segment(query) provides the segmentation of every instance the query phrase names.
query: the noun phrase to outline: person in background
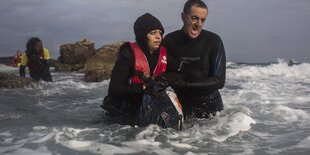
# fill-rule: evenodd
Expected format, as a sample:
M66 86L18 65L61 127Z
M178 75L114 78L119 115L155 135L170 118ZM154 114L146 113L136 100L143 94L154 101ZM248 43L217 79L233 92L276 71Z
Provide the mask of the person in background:
M185 4L181 16L183 23L183 28L166 35L163 41L163 46L167 48L168 54L175 58L180 58L184 60L188 63L187 66L183 72L167 74L167 79L175 91L182 105L185 117L194 116L192 117L207 118L216 114L216 112L223 110L223 104L221 96L218 90L224 87L226 72L226 62L224 46L220 36L207 30L202 29L204 25L209 12L206 4L200 0L188 0Z
M26 45L26 51L21 60L20 69L19 68L20 74L20 76L25 77L25 68L28 67L29 69L29 73L31 78L37 81L41 80L41 79L48 82L52 82L52 77L49 68L50 68L51 60L50 54L48 49L47 48L43 48L42 42L39 38L35 37L31 38L30 38Z
M168 56L165 48L161 47L161 43L164 33L164 29L161 23L157 18L150 14L147 13L137 18L134 24L135 43L128 42L124 43L120 48L118 57L113 68L107 96L105 98L101 107L107 115L121 117L125 118L127 123L134 124L134 121L142 101L142 97L146 90L146 85L136 73L140 73L153 78L163 86L167 84L165 77L166 70L176 70L178 67L174 61ZM130 122L127 120L133 120Z
M15 67L19 67L20 65L21 60L23 56L23 54L18 50L13 58L11 62L11 66Z

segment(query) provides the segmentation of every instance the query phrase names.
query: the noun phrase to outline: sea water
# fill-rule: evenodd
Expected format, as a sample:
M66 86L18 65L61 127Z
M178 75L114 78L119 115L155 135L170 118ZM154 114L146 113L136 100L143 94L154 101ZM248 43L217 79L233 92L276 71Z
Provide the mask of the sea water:
M63 154L67 155L88 154L152 154L166 155L183 154L187 155L198 154L230 154L237 155L260 154L279 154L283 155L294 154L310 154L310 64L304 63L298 65L288 66L283 60L278 63L259 65L239 64L231 62L227 62L227 74L225 87L221 91L225 109L211 119L195 119L187 120L185 127L182 131L161 128L156 125L151 125L142 128L134 126L116 124L105 117L99 107L108 90L109 80L98 83L89 83L83 82L83 74L75 73L60 73L52 72L54 81L50 83L40 82L35 88L0 89L0 155L54 155Z

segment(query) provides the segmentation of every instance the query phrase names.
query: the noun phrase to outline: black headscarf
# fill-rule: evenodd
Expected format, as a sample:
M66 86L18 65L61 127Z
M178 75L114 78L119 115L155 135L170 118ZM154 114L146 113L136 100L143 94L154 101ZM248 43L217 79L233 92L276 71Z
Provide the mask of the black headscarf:
M149 49L147 43L147 38L146 38L148 33L153 30L158 29L162 31L162 36L164 33L164 29L160 21L155 17L149 13L145 13L145 14L137 18L134 24L134 28L135 38L136 42L144 49L148 51Z

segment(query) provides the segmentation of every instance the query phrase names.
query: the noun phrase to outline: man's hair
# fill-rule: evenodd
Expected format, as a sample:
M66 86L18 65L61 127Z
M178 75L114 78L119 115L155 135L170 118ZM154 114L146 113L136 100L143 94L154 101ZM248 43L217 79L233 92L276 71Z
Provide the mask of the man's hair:
M184 5L183 12L184 14L188 14L192 6L196 6L202 8L208 9L207 5L201 0L188 0Z

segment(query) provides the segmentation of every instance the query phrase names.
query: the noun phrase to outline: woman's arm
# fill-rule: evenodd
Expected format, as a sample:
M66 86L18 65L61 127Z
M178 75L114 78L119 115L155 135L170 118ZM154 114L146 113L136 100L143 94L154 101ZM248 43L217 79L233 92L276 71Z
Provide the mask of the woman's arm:
M130 85L129 80L133 75L133 69L134 59L132 55L131 50L128 44L124 44L120 49L119 57L115 63L114 67L112 71L110 83L109 88L109 95L117 97L129 97L135 94L142 94L143 92L143 84L131 84Z

